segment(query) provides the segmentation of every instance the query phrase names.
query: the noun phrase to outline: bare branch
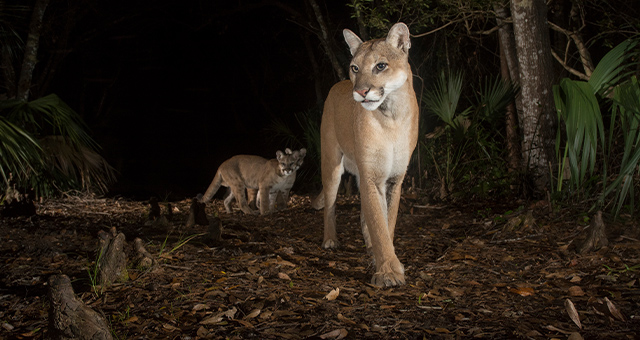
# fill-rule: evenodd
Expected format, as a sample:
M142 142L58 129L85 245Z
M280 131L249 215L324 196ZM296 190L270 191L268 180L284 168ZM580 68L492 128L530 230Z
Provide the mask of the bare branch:
M549 21L549 25L552 29L562 33L566 35L573 40L580 55L581 60L585 72L583 73L588 77L590 77L594 69L593 63L589 52L585 45L580 36L577 32L573 32L565 29ZM565 69L569 70L564 62L560 61Z
M573 74L586 81L588 81L590 77L583 73L567 65L557 53L553 50L551 50L551 52L553 56L566 70L572 74Z
M412 34L411 37L416 38L422 37L428 35L429 35L443 29L452 24L454 24L462 22L472 16L471 14L467 15L460 19L450 21L442 26L428 32L423 33L415 35Z

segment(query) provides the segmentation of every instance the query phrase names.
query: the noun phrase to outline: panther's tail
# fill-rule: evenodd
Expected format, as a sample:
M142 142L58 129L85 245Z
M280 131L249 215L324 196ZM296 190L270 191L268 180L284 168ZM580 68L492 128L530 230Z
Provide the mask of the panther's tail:
M206 191L202 199L202 202L205 203L209 202L215 194L216 194L222 183L222 179L221 172L219 171L218 170L212 181L210 185Z

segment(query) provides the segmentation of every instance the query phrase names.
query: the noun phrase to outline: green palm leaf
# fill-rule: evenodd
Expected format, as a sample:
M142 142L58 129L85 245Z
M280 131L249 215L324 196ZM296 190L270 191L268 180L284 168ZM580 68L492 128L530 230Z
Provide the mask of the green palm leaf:
M639 54L633 50L637 45L639 40L629 39L619 44L605 55L595 68L588 82L596 93L603 96L608 93L613 85L617 84L620 80L629 77L631 71L629 67L636 63L630 63L631 58ZM630 70L627 72L624 70Z
M37 141L30 135L0 115L0 174L5 184L8 184L10 177L15 177L19 180L23 175L33 171L33 165L42 162L40 155L41 149Z
M59 190L80 189L105 192L108 184L115 181L115 171L96 151L99 147L87 132L87 128L79 115L54 94L28 102L13 100L0 101L0 165L0 172L6 185L11 172L23 189L34 188L39 195L50 195Z

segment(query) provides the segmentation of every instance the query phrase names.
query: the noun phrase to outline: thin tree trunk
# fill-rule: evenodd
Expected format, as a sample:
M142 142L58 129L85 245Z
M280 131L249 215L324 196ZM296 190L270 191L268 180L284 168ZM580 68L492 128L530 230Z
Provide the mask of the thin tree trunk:
M519 138L517 131L518 124L516 107L514 99L506 108L506 115L505 119L506 127L506 137L508 156L508 171L510 172L515 171L520 168L521 162L521 158ZM502 77L505 82L510 82L509 69L507 64L503 46L504 45L500 44L501 66L501 73Z
M359 31L359 35L362 40L365 41L369 40L369 37L368 32L366 26L362 17L362 14L359 7L356 4L354 0L354 8Z
M518 60L523 112L520 122L523 136L522 146L523 162L533 181L535 191L539 194L544 193L547 189L549 181L548 173L549 165L553 158L553 151L555 127L555 114L552 90L553 68L548 27L546 18L547 12L545 0L511 0L511 7Z
M33 71L37 62L37 53L38 49L43 17L50 0L37 0L34 7L26 43L25 46L24 57L18 85L17 95L16 98L23 101L27 101L29 98L29 91L32 83Z
M519 74L513 30L511 25L504 22L508 15L507 8L496 5L494 6L497 18L500 51L501 73L503 80L515 84L519 84ZM513 171L519 169L521 165L521 156L519 136L517 132L518 124L518 120L521 115L522 102L520 92L514 101L507 106L506 119L506 137L508 153L508 163L509 171Z
M4 79L1 85L5 90L8 98L15 98L16 92L16 76L9 46L7 44L3 44L0 52L1 54L0 67L2 70L2 74Z
M345 73L338 60L335 53L331 47L327 26L324 19L321 11L316 1L314 0L308 0L313 10L320 28L321 33L319 37L322 45L324 48L326 53L329 58L334 69L339 79L342 80L346 79Z
M325 97L322 92L322 88L320 68L316 59L315 54L310 41L309 35L306 31L301 33L301 36L303 41L309 57L309 61L312 67L315 89L316 99L316 103L320 104L324 101Z

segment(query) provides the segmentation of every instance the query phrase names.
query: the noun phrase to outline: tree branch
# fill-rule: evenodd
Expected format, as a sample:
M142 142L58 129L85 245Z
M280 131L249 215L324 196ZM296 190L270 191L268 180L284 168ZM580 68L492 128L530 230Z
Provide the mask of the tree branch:
M581 38L577 33L565 29L549 21L548 22L549 26L553 29L566 35L573 40L580 55L580 58L585 72L583 74L587 76L587 80L590 77L594 69L593 63L589 52ZM562 59L556 58L558 60L563 64L563 67L571 72L567 67L568 67L564 62L560 61Z
M452 24L459 23L464 21L468 18L472 16L471 14L457 20L450 21L442 26L428 32L423 33L415 35L412 34L411 37L416 38L422 37L428 35L429 35L443 29Z
M572 74L577 76L582 79L586 81L588 81L590 77L583 73L567 65L553 49L552 48L551 52L553 56L566 70Z

